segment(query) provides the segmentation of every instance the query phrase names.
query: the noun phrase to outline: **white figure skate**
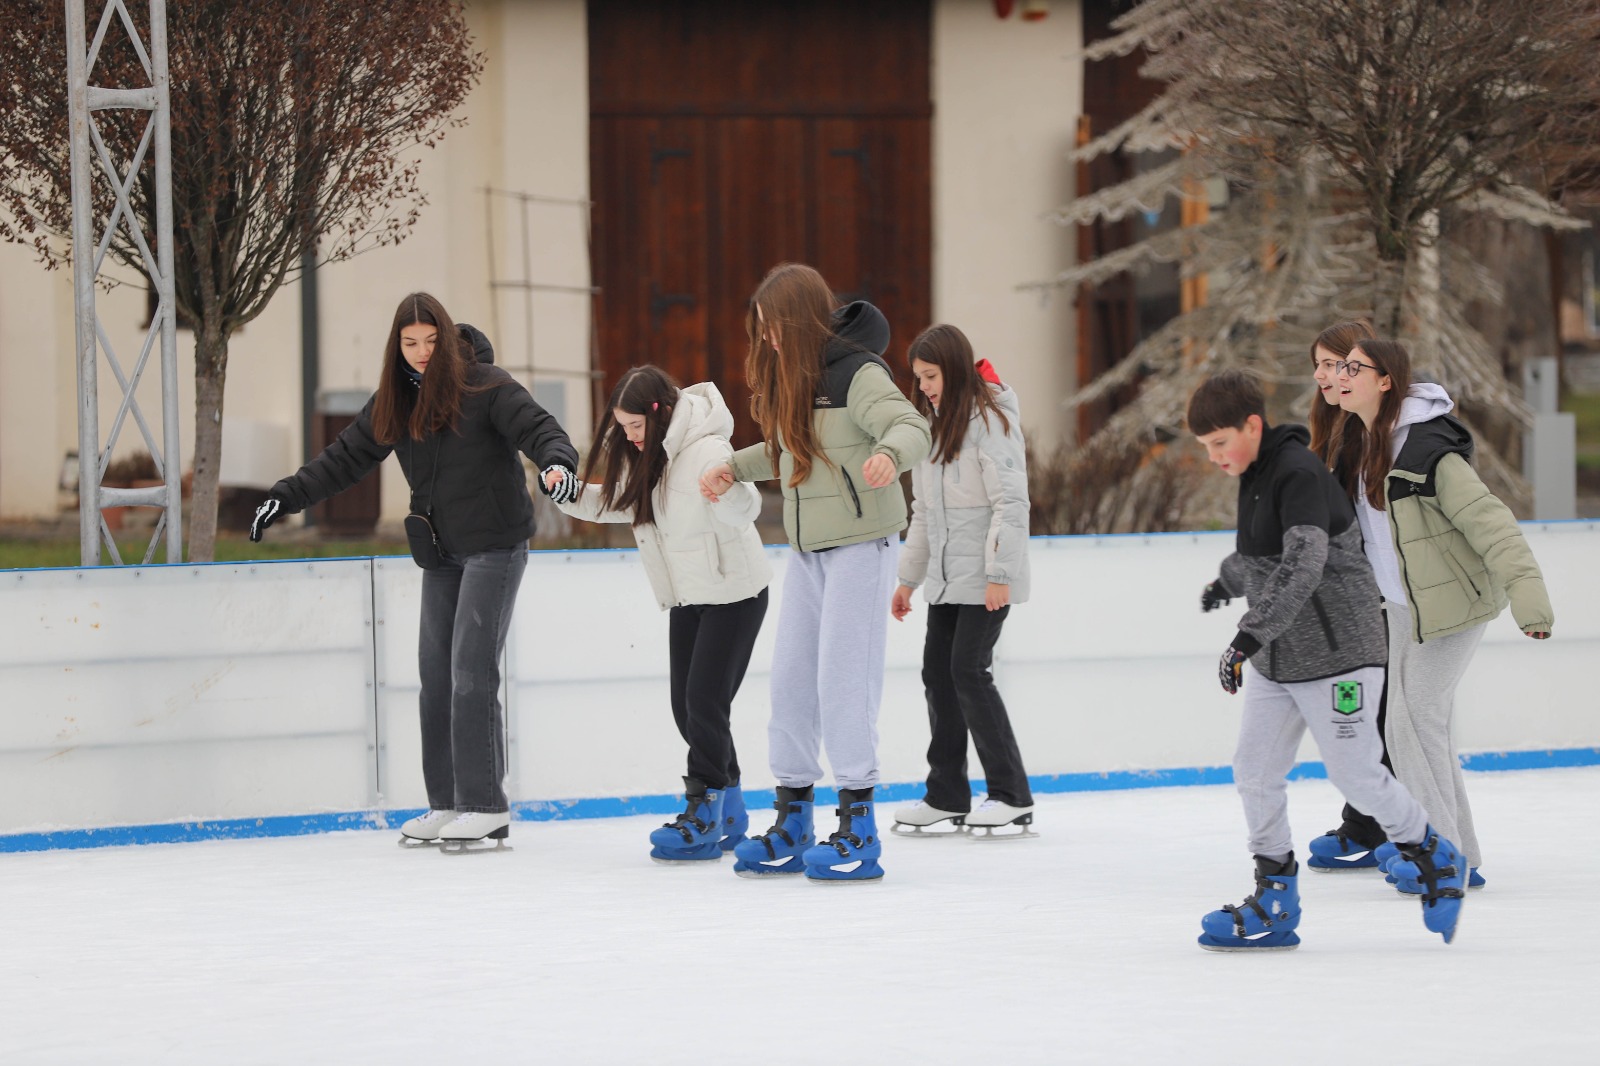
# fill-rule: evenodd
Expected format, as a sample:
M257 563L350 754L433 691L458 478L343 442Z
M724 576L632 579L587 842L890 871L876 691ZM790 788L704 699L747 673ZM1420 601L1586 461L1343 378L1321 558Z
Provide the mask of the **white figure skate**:
M430 810L423 814L405 821L401 827L402 836L398 842L402 848L418 848L438 845L440 831L457 817L457 812L450 810Z
M509 834L510 812L463 812L441 830L439 836L441 852L445 854L460 854L471 851L510 850L505 842Z
M997 800L987 799L965 819L969 835L978 840L1008 840L1037 838L1038 834L1031 829L1034 807L1014 807Z
M894 813L894 823L891 828L892 832L899 836L928 838L957 837L964 835L964 824L968 816L964 813L947 811L933 807L921 800L913 805L897 809ZM948 827L940 827L944 823L948 823Z

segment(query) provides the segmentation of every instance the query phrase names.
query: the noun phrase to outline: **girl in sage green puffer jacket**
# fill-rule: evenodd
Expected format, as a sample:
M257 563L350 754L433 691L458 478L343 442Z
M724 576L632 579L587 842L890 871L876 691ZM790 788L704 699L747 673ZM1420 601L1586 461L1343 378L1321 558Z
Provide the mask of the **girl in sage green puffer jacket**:
M1465 427L1448 413L1454 405L1442 387L1412 380L1410 354L1397 341L1369 340L1360 342L1339 365L1337 380L1341 407L1355 418L1345 418L1340 432L1364 434L1359 471L1343 471L1357 507L1368 556L1384 598L1389 632L1386 740L1396 778L1424 805L1433 827L1464 849L1476 888L1481 855L1453 734L1454 695L1489 622L1509 604L1517 625L1531 638L1549 637L1554 617L1542 575L1510 510L1486 488L1468 463L1473 441Z

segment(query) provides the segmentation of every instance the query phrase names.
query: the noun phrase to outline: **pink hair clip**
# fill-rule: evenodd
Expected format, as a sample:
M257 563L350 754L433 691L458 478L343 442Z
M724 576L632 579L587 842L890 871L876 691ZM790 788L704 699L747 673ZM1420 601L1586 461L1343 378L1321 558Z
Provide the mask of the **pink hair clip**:
M652 402L652 411L656 411L659 407L659 402Z

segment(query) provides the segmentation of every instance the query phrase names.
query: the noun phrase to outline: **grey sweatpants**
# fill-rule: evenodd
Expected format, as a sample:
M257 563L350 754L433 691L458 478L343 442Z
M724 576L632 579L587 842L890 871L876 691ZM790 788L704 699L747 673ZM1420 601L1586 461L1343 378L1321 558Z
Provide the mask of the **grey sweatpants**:
M1418 644L1412 632L1412 616L1405 604L1386 603L1389 629L1390 660L1386 738L1395 775L1418 800L1430 816L1432 827L1463 850L1470 868L1481 866L1481 856L1453 731L1454 698L1457 687L1483 637L1485 625Z
M877 720L882 690L889 604L897 572L898 541L882 538L815 553L796 551L790 555L782 587L782 599L771 675L770 768L778 783L789 788L805 788L821 779L820 749L825 746L836 786L855 789L873 786L878 781Z
M1282 685L1250 670L1245 680L1243 717L1234 762L1235 783L1244 805L1251 853L1282 862L1294 847L1288 819L1286 776L1292 767L1304 732L1309 728L1321 754L1330 780L1352 805L1376 819L1391 841L1420 842L1428 820L1423 808L1382 763L1383 748L1376 721L1384 680L1384 669L1370 666L1335 678ZM1394 714L1392 688L1388 714Z

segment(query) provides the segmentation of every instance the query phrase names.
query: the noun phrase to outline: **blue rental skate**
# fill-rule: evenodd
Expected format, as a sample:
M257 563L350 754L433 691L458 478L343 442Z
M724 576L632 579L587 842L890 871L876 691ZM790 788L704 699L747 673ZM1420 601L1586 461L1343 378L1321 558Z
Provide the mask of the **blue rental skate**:
M820 842L804 852L805 875L813 884L836 884L850 882L876 882L883 878L884 872L878 861L883 847L875 823L875 807L872 787L861 789L840 789L838 813L840 820L839 829L825 842Z
M733 849L736 860L733 871L740 876L753 879L782 877L805 872L801 854L814 841L813 820L813 788L795 789L779 786L774 807L777 812L777 821L766 833L740 841Z
M1214 951L1244 951L1291 950L1301 942L1294 931L1301 917L1297 881L1297 866L1292 853L1281 863L1256 855L1256 891L1237 906L1227 905L1202 917L1203 934L1197 940L1202 948Z
M1439 835L1430 824L1421 843L1399 846L1399 856L1389 865L1389 872L1400 883L1410 880L1420 883L1424 923L1430 931L1439 933L1447 943L1451 943L1455 935L1465 894L1467 867L1463 856L1453 843Z
M1313 839L1309 845L1310 857L1307 861L1307 866L1319 872L1331 872L1376 869L1380 866L1374 850L1344 834L1342 827Z
M724 789L724 802L722 814L722 836L719 842L719 847L724 853L734 851L737 845L745 840L749 825L749 817L746 809L740 784L736 782Z
M722 851L719 845L723 829L724 791L710 788L703 782L685 776L685 810L672 821L651 832L651 859L658 863L670 865L721 861Z
M1389 872L1389 867L1398 857L1398 846L1391 841L1387 841L1374 850L1374 856L1377 860L1378 868L1384 872L1386 884L1394 885L1398 882L1395 876Z
M1420 882L1409 878L1397 880L1395 886L1399 892L1409 895L1420 895L1424 891ZM1477 868L1473 867L1468 870L1467 888L1471 890L1484 888L1486 881Z

